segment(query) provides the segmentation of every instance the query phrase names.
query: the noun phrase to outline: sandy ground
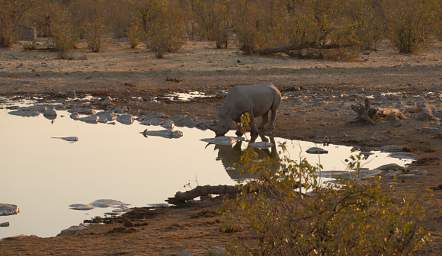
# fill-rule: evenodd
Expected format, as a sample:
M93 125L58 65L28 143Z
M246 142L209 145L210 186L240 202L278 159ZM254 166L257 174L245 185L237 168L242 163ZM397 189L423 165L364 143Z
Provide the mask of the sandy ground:
M180 52L168 55L160 60L153 58L153 54L144 49L129 49L125 42L108 42L104 52L95 54L79 49L76 54L86 55L88 60L60 60L55 53L40 51L25 52L19 47L10 50L0 49L0 95L44 95L53 99L85 94L100 96L110 95L116 99L117 104L128 106L133 113L142 110L159 111L166 114L187 113L201 119L213 119L216 108L222 102L221 97L194 100L190 102L152 102L152 97L172 92L202 91L208 94L216 94L236 84L264 82L271 82L278 86L285 96L279 114L275 135L291 138L320 141L327 137L334 143L339 143L377 149L390 144L405 148L417 156L416 168L428 171L426 176L398 181L401 189L417 194L442 184L442 135L422 131L423 127L441 128L440 122L418 120L407 109L412 108L418 97L423 97L435 106L437 110L442 110L442 42L418 55L398 55L385 44L377 51L352 62L339 62L291 59L281 56L274 57L244 56L237 49L216 50L211 43L188 43ZM88 230L89 234L42 239L35 237L22 237L0 241L0 255L173 255L186 248L195 255L204 255L211 246L224 246L233 236L220 232L217 216L192 218L201 208L167 210L162 214L142 220L133 220L147 225L133 228L125 228L109 233L114 228L125 224L99 225ZM364 96L373 96L373 103L378 106L400 108L408 118L400 121L384 121L374 126L351 123L355 116L349 107ZM432 201L426 202L428 216L425 226L431 231L433 241L421 254L428 255L439 255L442 250L442 190L435 190ZM207 211L215 211L217 206L210 206ZM166 81L172 78L179 82Z

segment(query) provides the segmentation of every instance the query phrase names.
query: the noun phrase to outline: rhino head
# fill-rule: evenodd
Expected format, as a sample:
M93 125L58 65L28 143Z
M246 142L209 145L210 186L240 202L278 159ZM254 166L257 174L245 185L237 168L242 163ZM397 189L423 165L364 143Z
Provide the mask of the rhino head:
M211 124L208 128L214 132L216 136L216 137L223 136L230 130L232 126L232 122L227 116L222 113L219 113L218 115L218 119Z

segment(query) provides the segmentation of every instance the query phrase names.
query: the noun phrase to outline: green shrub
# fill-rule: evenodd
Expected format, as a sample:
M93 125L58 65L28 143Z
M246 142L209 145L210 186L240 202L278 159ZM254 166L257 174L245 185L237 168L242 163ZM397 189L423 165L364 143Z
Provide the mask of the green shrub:
M255 161L252 152L246 150L241 159L246 170L254 172L260 175L258 179L250 182L242 187L242 192L234 199L228 199L225 204L221 229L230 232L243 231L240 238L235 239L228 247L229 255L279 255L283 256L330 255L412 255L425 244L429 237L427 233L421 226L424 211L417 201L395 191L393 187L385 189L378 178L363 181L356 179L340 180L339 185L322 185L316 175L321 168L310 165L306 160L294 161L287 159L277 163L270 158L265 161ZM249 234L250 239L244 239L244 231ZM281 167L275 171L274 165Z

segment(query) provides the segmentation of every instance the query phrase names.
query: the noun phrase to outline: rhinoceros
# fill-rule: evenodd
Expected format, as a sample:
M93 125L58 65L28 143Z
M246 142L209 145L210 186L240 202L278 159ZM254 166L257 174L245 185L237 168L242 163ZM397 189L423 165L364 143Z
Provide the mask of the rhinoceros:
M245 113L250 113L250 125L252 137L257 137L259 131L263 132L268 121L269 114L271 111L271 120L270 131L272 131L275 127L277 113L281 100L281 92L272 84L259 84L257 85L241 85L233 87L228 93L221 108L220 108L217 116L218 120L208 127L215 132L216 136L224 136L229 131L232 126L232 122L240 123L241 116ZM258 130L255 123L255 117L262 117L262 122ZM242 132L238 129L236 134L242 137Z

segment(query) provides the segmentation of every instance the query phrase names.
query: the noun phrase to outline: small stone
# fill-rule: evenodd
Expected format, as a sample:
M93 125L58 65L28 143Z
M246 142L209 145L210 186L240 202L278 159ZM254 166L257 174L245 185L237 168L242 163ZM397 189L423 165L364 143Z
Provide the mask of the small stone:
M40 113L36 111L28 109L17 109L19 110L14 110L9 112L10 115L13 115L25 117L35 117L40 115Z
M96 112L96 116L98 116L98 122L103 123L111 122L116 120L117 116L114 112L108 111L102 111L97 113Z
M88 204L72 204L69 206L71 210L87 211L90 210L94 209L94 207L92 205Z
M43 114L47 119L52 120L56 119L57 115L57 114L54 108L52 107L48 107L50 108L46 108Z
M270 148L273 146L273 143L263 141L261 142L257 142L249 143L249 146L253 148L261 149L265 149Z
M388 164L380 166L377 168L375 169L380 170L386 172L404 172L406 168L401 166L397 164L392 163L394 164Z
M79 141L79 138L75 136L70 136L72 137L53 137L51 138L64 140L70 142L75 142Z
M81 231L86 229L87 227L86 225L82 224L81 224L77 226L72 226L64 230L62 230L58 236L69 235L74 235Z
M221 247L217 246L215 247L214 247L208 250L208 256L224 256L226 253L226 251L224 247Z
M176 255L181 256L192 256L192 253L186 250L184 250L180 252Z
M172 139L177 139L183 137L183 132L178 130L173 131L169 130L151 131L150 131L146 129L142 132L143 136L147 137L150 136L160 137Z
M186 115L175 115L170 118L175 124L176 125L180 127L184 127L193 128L196 126L196 123L190 116Z
M10 225L10 223L8 222L2 222L4 223L0 223L0 227L9 227Z
M0 216L4 216L15 215L19 213L19 209L17 205L9 204L4 204L0 203Z
M200 139L202 140L200 141L206 142L210 144L221 145L232 145L239 141L240 139L239 137L221 136L213 138Z
M80 118L80 114L76 112L75 112L71 114L70 117L71 119L75 120L79 120Z
M99 117L96 115L91 115L89 116L83 117L79 119L80 121L91 124L97 124L98 122Z
M133 124L134 120L134 117L132 115L128 114L120 114L122 115L118 115L117 120L119 122L123 124L129 125Z
M92 205L92 206L100 208L117 207L124 205L126 205L126 204L120 201L111 199L98 199L100 200L96 200L90 204Z
M113 99L109 96L107 96L101 99L101 103L105 105L109 105L112 104Z
M403 151L403 147L395 145L387 145L380 148L381 151L390 152L401 152Z
M154 117L156 118L146 119L142 120L140 123L144 125L151 126L160 126L166 129L172 130L175 126L174 122L171 120L170 119L158 118Z
M75 112L79 114L86 115L92 115L96 114L96 110L93 109L89 107L75 107L69 112L74 113L75 113Z
M317 147L311 147L313 148L309 148L307 151L306 149L306 153L313 154L328 154L328 151L324 149Z

